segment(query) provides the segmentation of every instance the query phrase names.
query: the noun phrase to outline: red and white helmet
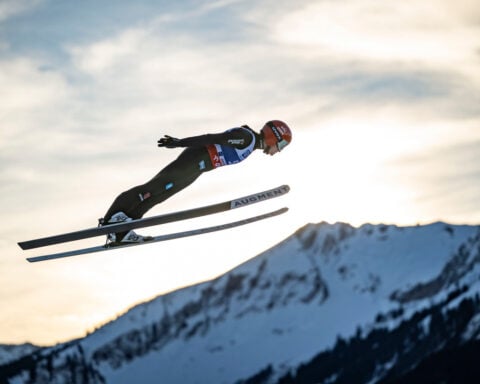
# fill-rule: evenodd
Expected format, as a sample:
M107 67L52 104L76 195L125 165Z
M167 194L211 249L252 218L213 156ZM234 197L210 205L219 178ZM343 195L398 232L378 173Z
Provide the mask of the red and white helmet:
M266 123L261 130L263 134L265 145L267 147L271 147L276 146L279 152L284 149L292 140L292 134L290 129L286 123L282 121L278 120L271 120Z

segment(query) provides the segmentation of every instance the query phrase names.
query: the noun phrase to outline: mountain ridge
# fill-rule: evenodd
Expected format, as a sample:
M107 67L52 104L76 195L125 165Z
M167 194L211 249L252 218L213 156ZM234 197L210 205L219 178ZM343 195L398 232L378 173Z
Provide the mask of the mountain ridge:
M348 340L356 335L360 328L362 334L385 326L393 334L401 324L422 311L437 305L452 305L452 300L444 301L463 286L469 286L458 297L473 297L480 289L477 282L480 275L480 227L454 225L438 222L422 226L404 227L366 224L357 228L345 223L330 224L323 222L316 224L309 223L275 246L215 279L163 295L134 307L84 338L40 351L36 364L15 376L20 378L33 370L62 384L62 378L82 377L85 382L126 382L141 377L143 383L154 382L161 377L166 382L214 382L237 383L257 377L256 382L274 383L292 374L317 356L319 352L335 348L339 340ZM473 338L478 337L479 325L472 324L470 332Z

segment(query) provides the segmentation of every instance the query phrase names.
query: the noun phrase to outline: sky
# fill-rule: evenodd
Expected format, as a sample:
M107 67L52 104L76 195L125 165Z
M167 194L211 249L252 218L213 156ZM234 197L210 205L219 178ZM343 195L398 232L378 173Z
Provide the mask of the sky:
M377 1L373 0L315 1L242 0L123 1L0 0L0 202L3 208L0 229L0 343L30 343L49 345L83 336L136 304L170 291L219 276L279 242L307 223L330 222L417 225L440 220L454 224L480 224L480 8L475 0ZM180 153L180 149L157 148L156 141L165 134L181 137L220 132L246 123L258 131L271 118L286 121L294 132L291 146L271 158L256 150L245 162L203 174L192 186L148 212L148 216L211 204L289 183L291 190L288 196L233 212L137 231L155 235L224 223L288 206L289 212L277 218L218 233L61 260L29 264L26 257L103 243L101 238L23 252L16 242L95 226L118 194L151 178Z

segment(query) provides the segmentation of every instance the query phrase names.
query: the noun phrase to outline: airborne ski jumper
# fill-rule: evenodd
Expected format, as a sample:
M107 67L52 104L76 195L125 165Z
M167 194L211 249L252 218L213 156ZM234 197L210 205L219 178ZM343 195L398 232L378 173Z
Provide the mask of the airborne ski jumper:
M287 124L279 120L273 120L267 122L258 134L247 125L230 129L222 133L216 134L209 134L181 139L176 138L166 135L158 141L158 147L173 148L181 147L185 148L175 161L169 164L147 183L132 188L120 194L114 201L103 218L99 220L101 226L116 224L142 218L144 214L154 206L166 200L191 184L203 173L219 167L238 163L244 160L256 149L261 149L266 155L273 155L279 152L291 142L292 134ZM129 231L114 232L107 234L107 240L110 245L151 241L152 237L142 236L129 229Z
M158 141L158 146L168 148L186 147L181 154L148 182L125 191L116 198L104 217L100 219L97 227L20 242L18 244L22 249L26 250L104 235L107 235L107 241L105 245L26 258L31 262L49 260L90 253L107 251L121 247L129 247L218 231L236 227L277 216L286 212L289 208L283 208L234 222L182 232L167 234L152 237L135 234L134 229L168 223L217 213L239 208L285 195L290 189L288 185L283 185L276 188L215 204L146 218L141 218L148 210L172 196L191 184L203 173L222 166L235 164L245 160L255 149L262 149L266 155L275 155L291 142L292 134L287 124L278 120L267 121L259 134L246 125L228 130L219 134L209 134L181 139L166 135Z

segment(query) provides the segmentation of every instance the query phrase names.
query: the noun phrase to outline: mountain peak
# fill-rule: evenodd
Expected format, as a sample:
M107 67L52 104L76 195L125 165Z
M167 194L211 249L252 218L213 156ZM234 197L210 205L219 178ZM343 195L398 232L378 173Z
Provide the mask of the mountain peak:
M137 381L141 376L141 382L220 382L235 383L251 377L272 382L310 360L321 351L329 350L341 340L345 340L386 325L393 331L404 321L411 321L415 313L433 305L450 305L478 293L480 270L480 227L456 226L439 222L423 226L402 227L380 224L366 224L356 228L347 223L308 223L279 244L216 279L173 292L137 306L83 339L42 351L33 368L39 375L55 368L58 374L73 380L73 374L117 383ZM480 322L469 324L469 335L477 335Z

